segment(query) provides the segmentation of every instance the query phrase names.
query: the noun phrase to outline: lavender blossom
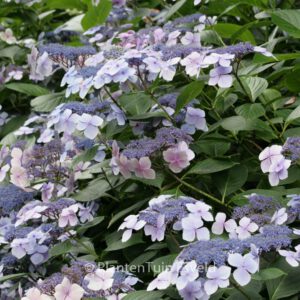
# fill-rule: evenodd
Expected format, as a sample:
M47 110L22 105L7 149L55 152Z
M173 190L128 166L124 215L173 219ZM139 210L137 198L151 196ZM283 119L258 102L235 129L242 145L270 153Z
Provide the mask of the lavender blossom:
M1 186L0 189L0 216L9 216L12 211L16 211L20 208L27 202L28 202L33 199L34 195L34 193L28 192L26 192L20 188L12 184L11 184L7 186Z
M300 157L300 138L298 137L289 137L283 146L282 153L285 157L293 162L297 161Z

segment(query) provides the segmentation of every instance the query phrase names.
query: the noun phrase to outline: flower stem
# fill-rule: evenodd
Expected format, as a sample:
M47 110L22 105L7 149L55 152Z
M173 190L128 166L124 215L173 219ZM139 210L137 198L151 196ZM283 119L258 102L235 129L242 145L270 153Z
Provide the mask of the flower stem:
M173 179L174 178L183 185L200 194L221 205L224 206L228 207L227 205L220 200L201 190L188 183L182 179L178 177L174 174L170 172L168 173L172 175Z
M234 282L235 281L230 280L230 282L234 287L235 288L243 295L246 299L251 300L251 298L239 285Z

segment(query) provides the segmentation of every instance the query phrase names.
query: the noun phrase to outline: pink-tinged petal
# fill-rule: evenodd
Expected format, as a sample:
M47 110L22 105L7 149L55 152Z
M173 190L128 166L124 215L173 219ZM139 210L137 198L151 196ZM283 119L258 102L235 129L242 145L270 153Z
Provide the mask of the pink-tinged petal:
M165 216L161 214L161 215L158 216L157 221L157 227L159 228L164 226L165 222Z
M237 226L237 225L235 221L236 220L230 219L227 221L226 221L224 225L225 225L225 230L229 233L230 233L236 230Z
M271 164L271 160L270 159L266 159L262 161L260 165L263 173L265 173L269 172Z
M95 139L98 133L99 133L99 129L98 128L91 125L89 127L88 125L84 132L84 134L87 138L91 139Z
M179 173L184 169L180 167L179 166L174 164L170 164L169 167L172 172L177 173Z
M195 230L191 229L193 230L188 230L184 229L183 232L183 238L186 242L187 241L191 242L195 240Z
M245 239L251 236L251 235L248 230L243 228L244 227L237 227L236 232L238 234L238 238L241 239Z
M248 232L249 231L252 233L258 230L259 226L258 228L258 225L252 222L252 223L249 224L247 228L248 228Z
M215 280L209 280L205 282L204 285L205 292L209 295L213 294L217 291L218 287L217 281Z
M218 83L219 87L224 88L228 88L232 86L233 79L231 75L221 75L218 81Z
M284 170L281 170L278 174L279 179L282 180L289 178L288 177L288 170L286 169L282 169Z
M220 288L225 288L229 286L230 284L229 279L225 279L227 280L218 280L218 284Z
M152 180L156 178L156 175L154 170L152 169L148 169L150 170L145 170L143 173L143 177L147 179L151 179Z
M259 157L258 157L260 161L262 161L268 158L269 158L270 154L270 147L266 147L261 153L260 151Z
M62 228L67 226L68 222L68 218L66 217L64 217L60 216L58 225Z
M286 257L286 259L287 263L288 263L293 267L297 267L299 266L299 262L293 257L289 256L290 257Z
M219 266L218 273L219 276L217 277L223 280L228 279L230 276L231 272L231 268L227 266L221 266L220 268Z
M186 149L187 158L189 161L195 158L195 154L192 150L188 149L187 151Z
M23 258L26 254L26 251L21 247L13 247L11 251L13 256L14 256L19 259Z
M213 233L217 235L221 235L223 233L224 229L224 223L214 222L212 226L212 229L211 229Z
M103 123L103 119L98 116L93 116L91 120L91 124L97 127L101 126Z
M176 283L176 288L179 290L181 290L185 288L188 283L188 281L186 277L182 276L181 276L177 278Z
M238 267L242 265L244 260L241 254L237 253L230 253L228 256L228 262L231 266Z
M139 230L143 228L146 224L146 222L142 220L141 220L139 221L138 221L134 227L134 230Z
M122 236L122 242L126 242L131 238L132 234L132 230L130 229L126 230L125 230Z
M197 239L198 241L203 240L209 240L210 238L210 234L209 230L205 227L198 229L197 230Z
M140 166L144 169L148 169L151 168L151 159L150 161L149 157L144 157L140 158L139 162Z
M213 86L214 86L218 84L219 78L217 77L210 77L209 82L208 80L208 85Z
M224 223L226 220L226 214L224 213L219 212L219 214L218 212L215 218L216 222L220 223Z
M237 283L238 283L242 286L244 286L248 284L251 280L251 277L249 273L245 270L241 268L237 268L233 273L233 276Z
M246 217L244 217L239 221L239 225L244 228L247 228L248 226L251 222L250 218Z
M269 173L269 174L268 178L271 186L277 186L279 183L279 177L277 173L273 172L274 173Z
M244 268L246 268L248 272L253 273L257 272L258 270L258 266L259 268L257 261L253 259L253 258L252 254L249 253L244 256Z

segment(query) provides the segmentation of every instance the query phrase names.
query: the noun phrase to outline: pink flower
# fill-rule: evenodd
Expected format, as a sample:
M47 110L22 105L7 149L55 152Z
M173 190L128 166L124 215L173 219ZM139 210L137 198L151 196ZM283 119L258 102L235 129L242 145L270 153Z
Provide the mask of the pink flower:
M203 227L203 222L199 216L197 215L191 214L184 218L183 218L181 222L183 231L183 239L190 242L194 241L197 236L198 241L199 240L209 240L210 236L209 231L206 227Z
M164 238L165 231L166 229L165 220L165 216L163 215L159 215L157 219L156 226L149 225L145 225L144 230L146 236L151 236L152 243L153 242L157 240L158 241L162 241Z
M54 187L55 187L53 183L49 182L50 183L44 183L41 188L42 195L42 199L44 202L48 202L51 199L53 191L54 191Z
M206 221L213 221L213 217L210 211L209 211L211 208L212 207L202 202L199 201L194 204L190 203L186 204L187 209L194 215Z
M299 266L300 258L300 245L299 245L295 247L295 251L280 250L278 251L281 256L285 257L286 260L288 264L289 264L293 267L297 267Z
M59 217L59 227L65 227L69 224L70 226L74 226L78 223L78 219L76 214L79 208L78 204L75 204L63 209Z
M116 164L118 167L120 173L126 178L132 177L131 176L131 162L127 157L122 154L118 157L120 158L116 158Z
M186 32L186 33L181 39L181 41L183 45L187 45L200 46L200 34L198 33Z
M252 274L258 271L258 267L259 267L257 262L250 253L243 256L241 254L237 253L230 253L228 257L228 261L230 265L236 267L237 269L233 272L233 276L236 281L242 286L246 285L250 282L251 278L251 274Z
M259 229L257 228L259 228L257 224L253 222L251 222L250 218L246 217L244 217L239 221L239 225L236 229L236 233L238 234L238 238L240 239L244 239L250 237L251 235L251 233L253 233Z
M94 139L97 135L99 131L98 127L102 125L103 123L103 119L97 116L93 116L85 113L78 117L77 129L84 132L85 137L86 137L90 139Z
M39 289L35 288L31 288L26 291L26 296L21 298L21 300L50 300L55 299L52 297L41 293Z
M0 33L0 39L8 44L15 44L17 41L15 37L14 36L13 31L9 28L5 29L5 31L1 32Z
M288 214L286 212L286 208L282 208L278 210L273 214L271 221L271 223L273 223L277 225L281 225L285 223L286 222L288 218Z
M106 270L102 269L97 269L93 272L86 275L84 279L88 281L88 283L87 287L93 291L106 290L112 287L113 281L114 281L113 276L115 272L115 268L113 267Z
M135 215L130 215L126 217L124 221L120 226L118 230L122 230L126 229L123 234L122 238L122 242L125 242L129 240L132 234L133 230L137 231L138 230L139 230L145 226L146 222L142 220L138 220L138 217Z
M11 172L11 182L17 186L23 188L24 188L28 187L30 182L29 181L28 175L25 168L21 167L12 167Z
M155 289L163 290L167 288L171 283L171 273L167 270L162 272L148 285L147 290L147 291L151 291Z
M214 234L220 235L223 233L224 229L229 233L234 231L236 229L237 225L235 221L236 220L230 219L227 222L226 219L226 214L224 213L217 213L216 218L215 216L215 221L212 226L212 229L211 229Z
M166 43L166 46L173 46L177 44L177 39L180 35L181 34L180 31L176 30L172 32L168 35L168 39Z
M149 179L155 179L155 172L152 168L151 170L151 160L147 157L143 157L138 160L137 159L133 159L130 161L131 165L131 170L136 173L134 174L138 177Z
M288 160L283 157L281 158L277 158L274 160L273 161L270 167L269 172L270 172L268 178L271 185L272 186L276 186L278 185L280 180L284 180L284 179L288 178L288 168L289 168L291 164L291 160Z
M176 286L178 290L181 290L185 288L188 284L189 283L195 281L195 279L197 279L199 275L199 273L196 261L194 260L193 260L189 262L181 269L180 274L176 281Z
M77 114L73 114L73 112L69 109L67 109L63 111L59 118L59 122L56 126L56 129L60 132L65 132L69 134L71 134L75 131L76 127L77 119L78 121L79 117Z
M56 300L81 300L84 294L84 289L77 284L72 284L69 280L68 278L64 277L64 278L61 284L59 284L55 287L55 291L54 295Z
M222 288L229 286L229 279L231 272L231 268L226 266L222 266L218 268L214 266L209 266L208 270L206 275L208 279L204 284L204 288L207 294L210 295L216 292L219 287Z
M261 168L264 174L270 171L270 168L274 160L284 157L283 156L281 152L282 152L282 146L277 145L273 145L270 147L268 147L263 150L259 155L259 159L261 162Z
M188 148L188 145L183 141L181 142L175 146L170 148L163 152L163 156L165 161L169 164L169 168L175 173L180 173L182 170L190 165L189 161L191 161L195 156L194 152Z

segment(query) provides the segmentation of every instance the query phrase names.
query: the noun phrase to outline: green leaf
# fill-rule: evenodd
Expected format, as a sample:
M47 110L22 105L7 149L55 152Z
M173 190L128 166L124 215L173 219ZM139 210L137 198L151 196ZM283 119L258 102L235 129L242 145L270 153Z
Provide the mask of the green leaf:
M125 110L132 115L138 115L146 113L148 109L152 106L152 102L151 97L143 92L139 92L135 93L130 93L122 95L119 99L120 103Z
M5 125L3 125L1 129L0 134L1 137L5 136L14 131L20 128L24 123L27 120L28 116L26 115L24 116L20 116L14 117L8 121Z
M225 160L208 158L208 159L199 162L194 165L187 173L188 174L198 174L202 175L203 174L208 174L215 173L231 168L237 164L236 162L233 162L229 160Z
M214 175L214 181L219 191L223 197L224 197L236 191L242 187L245 183L247 181L248 175L248 169L244 166L240 165L232 168L228 171L224 172Z
M300 53L296 52L296 53L276 54L272 54L277 58L271 57L267 57L261 54L255 54L253 61L255 63L263 63L283 61L291 60L296 59L300 57Z
M187 0L181 0L177 2L169 9L168 10L166 15L165 16L166 21L168 19L172 16L184 5Z
M18 55L22 55L24 51L24 50L17 46L9 46L11 47L4 48L0 50L0 57L4 57L9 58L12 60Z
M149 199L144 199L146 200L139 201L133 205L129 207L128 208L121 211L114 216L109 223L108 228L112 225L118 220L123 217L127 215L131 212L142 207Z
M106 192L110 190L111 188L110 184L105 180L101 178L97 178L89 183L86 188L85 188L81 190L73 196L74 199L78 201L85 202L92 201L98 199L106 194ZM117 179L116 177L111 177L110 180L111 184L114 184Z
M196 142L191 145L191 149L196 153L198 154L200 153L204 153L210 156L214 156L216 157L224 155L230 148L231 144L228 140L224 138L218 137L218 135L214 135L216 136L207 136L207 138L204 138L199 141Z
M98 149L98 146L95 146L91 148L82 153L73 159L72 164L74 166L75 166L80 162L85 162L89 161L93 159L97 153Z
M51 248L49 252L51 258L52 257L58 256L69 253L73 246L71 241L70 240L66 240L66 241L59 243L55 245Z
M177 254L172 254L164 256L158 258L151 262L151 269L153 272L153 273L155 276L162 272L172 265L177 256Z
M130 263L131 266L138 266L142 265L147 262L149 262L149 260L153 258L157 253L157 251L149 251L144 253L143 253L139 256L137 257L132 261Z
M287 73L287 74L285 77L285 84L288 89L293 92L298 93L300 90L300 70L299 68L297 69L292 71Z
M49 0L46 2L48 7L51 9L64 9L62 10L71 9L85 10L85 5L79 0Z
M224 23L217 23L217 24L213 26L214 30L223 38L230 38L234 37L234 39L237 39L245 42L249 42L255 45L256 43L255 39L251 32L248 30L247 29L242 32L237 36L235 36L236 33L241 30L242 26L236 24Z
M295 9L292 9L288 10L278 10L272 13L272 22L274 23L280 28L288 33L292 36L296 38L300 38L300 10Z
M142 290L140 291L130 292L128 295L123 298L123 300L156 300L161 299L161 298L164 294L164 292L162 291L142 291Z
M235 109L236 113L246 119L254 119L259 118L259 117L264 115L265 114L265 110L262 104L256 103L252 104L248 103L240 106Z
M285 272L280 269L276 268L269 268L267 269L263 269L257 273L253 274L252 277L255 280L268 280L275 279L282 276L287 275Z
M91 2L89 5L87 13L84 16L81 22L83 28L86 30L94 26L104 23L108 16L111 10L112 6L112 1L110 0L101 0L97 6L94 6Z
M91 221L84 224L80 226L81 227L77 229L77 233L81 234L85 232L86 230L95 226L101 223L105 218L104 216L98 216L96 217Z
M49 94L49 90L47 89L34 84L26 83L8 83L10 84L6 84L5 87L11 90L15 91L31 96L39 96L47 94Z
M144 243L144 242L142 239L142 232L140 232L133 235L132 236L127 242L123 242L120 240L115 241L109 244L108 243L108 247L103 250L107 252L114 251L115 251L123 249L139 244Z
M161 172L156 172L156 176L155 179L147 179L134 176L133 175L130 179L138 181L147 185L153 186L159 188L161 188L164 180L165 178L164 174Z
M290 296L299 294L300 290L299 280L300 272L300 267L290 267L284 259L280 259L280 260L272 265L272 267L281 269L288 275L282 276L278 278L266 281L268 291L270 300L275 300L285 298Z
M286 120L286 122L291 122L299 118L300 118L300 106L299 106L295 108L288 116Z
M13 280L18 279L24 277L28 275L27 273L15 273L17 274L13 274L2 276L0 278L0 283L10 280Z
M254 102L257 98L259 96L266 90L268 86L268 82L266 79L259 77L248 77L244 78L241 78L241 82L252 102Z
M36 97L37 98L32 99L30 103L33 108L34 111L41 112L50 112L56 107L62 103L64 102L64 92L60 93L56 93L48 94Z
M184 88L179 95L176 102L176 108L175 112L177 113L186 105L192 100L196 98L202 91L204 87L204 82L202 81L193 81L184 87Z
M221 121L221 126L225 129L234 132L236 132L247 129L246 128L246 124L247 126L246 120L244 117L240 116L231 116L233 117L226 118Z

